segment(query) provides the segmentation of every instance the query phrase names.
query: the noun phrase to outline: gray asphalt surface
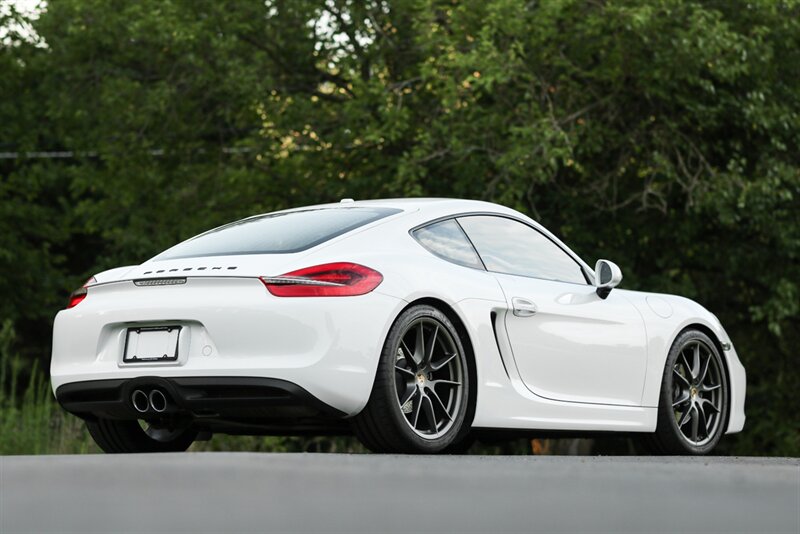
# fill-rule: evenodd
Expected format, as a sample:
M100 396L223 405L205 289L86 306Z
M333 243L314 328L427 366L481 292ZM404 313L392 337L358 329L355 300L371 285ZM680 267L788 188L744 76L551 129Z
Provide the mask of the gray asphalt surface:
M700 458L526 457L434 457L354 455L213 453L166 454L162 455L0 457L0 533L25 532L216 532L767 532L800 533L800 461L793 459Z

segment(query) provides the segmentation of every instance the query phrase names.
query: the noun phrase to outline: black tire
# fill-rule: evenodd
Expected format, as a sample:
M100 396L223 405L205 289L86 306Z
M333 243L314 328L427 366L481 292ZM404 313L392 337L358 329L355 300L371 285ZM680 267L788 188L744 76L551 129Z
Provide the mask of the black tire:
M648 449L659 454L684 455L704 455L712 451L723 435L727 426L729 406L729 394L728 379L724 363L715 343L703 332L696 330L687 330L680 334L673 343L666 361L660 394L656 432L644 440Z
M123 421L103 419L98 419L93 421L86 421L87 428L90 434L99 447L106 453L141 453L164 452L182 452L189 448L197 436L197 432L190 428L175 427L175 428L148 426L146 431L137 420Z
M452 455L467 455L477 441L477 440L471 432L461 439L457 439L440 452L443 454Z
M444 313L430 305L416 305L404 311L396 320L389 332L382 350L371 395L365 408L352 421L354 430L361 443L374 452L399 453L444 453L448 447L463 442L470 429L466 421L470 397L470 369L464 348L456 328ZM417 348L422 338L422 349Z

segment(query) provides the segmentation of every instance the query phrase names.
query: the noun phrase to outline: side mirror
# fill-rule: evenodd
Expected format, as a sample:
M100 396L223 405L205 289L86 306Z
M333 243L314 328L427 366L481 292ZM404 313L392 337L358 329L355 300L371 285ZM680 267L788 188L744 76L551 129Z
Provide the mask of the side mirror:
M622 273L619 267L611 261L601 259L596 262L595 271L595 280L596 292L599 297L603 299L607 298L612 289L618 285L622 281L623 277Z

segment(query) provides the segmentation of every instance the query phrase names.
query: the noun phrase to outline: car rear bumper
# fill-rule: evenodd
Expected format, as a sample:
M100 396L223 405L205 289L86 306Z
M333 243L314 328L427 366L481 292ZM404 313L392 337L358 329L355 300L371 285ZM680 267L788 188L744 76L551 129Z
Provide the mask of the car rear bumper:
M223 419L248 420L297 419L313 417L341 418L347 415L321 401L300 386L283 380L253 377L188 377L166 378L155 376L142 376L129 379L117 379L74 382L60 386L55 393L57 400L67 411L84 418L99 417L109 419L137 419L150 417L185 416L197 419ZM150 406L143 410L135 407L132 399L134 392L140 391L147 395L156 390L161 391L167 400L163 409L157 411Z
M59 311L54 326L51 377L53 389L58 396L62 386L77 383L116 380L127 381L141 377L152 377L169 380L249 377L255 379L272 379L295 384L323 403L346 415L354 415L362 409L370 394L381 349L391 323L405 304L402 300L376 292L356 297L279 298L269 294L258 279L240 278L190 278L185 284L165 287L136 287L130 281L89 288L88 297L75 308ZM181 326L178 361L127 363L123 361L128 328L175 325Z

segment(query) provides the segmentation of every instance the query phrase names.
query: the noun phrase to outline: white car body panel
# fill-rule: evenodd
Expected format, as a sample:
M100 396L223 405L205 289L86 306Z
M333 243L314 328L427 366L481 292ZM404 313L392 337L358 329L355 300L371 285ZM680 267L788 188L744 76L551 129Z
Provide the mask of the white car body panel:
M477 391L473 428L646 432L655 430L659 392L666 358L673 340L686 326L701 325L719 340L729 372L731 399L728 433L742 430L744 419L745 373L730 340L716 317L698 304L680 297L614 289L606 301L599 299L591 285L566 284L493 273L453 264L426 251L410 234L411 229L437 219L467 213L501 214L525 221L550 237L577 260L591 280L593 271L545 228L514 210L486 202L439 199L406 199L333 204L324 207L383 206L405 210L298 253L202 257L148 262L99 273L88 289L88 297L75 308L60 311L55 319L51 371L54 392L62 385L83 381L155 375L166 377L248 376L289 380L348 416L359 414L369 398L381 349L394 319L411 303L425 298L443 302L462 324L474 356ZM373 292L355 297L280 298L269 293L257 276L275 276L304 267L338 261L356 262L381 272L384 280ZM126 327L167 324L182 325L178 362L150 364L122 364ZM538 306L537 314L525 318L513 316L511 298L529 296ZM138 287L132 280L186 276L185 285Z
M612 292L605 301L597 295L593 286L543 280L503 274L496 274L506 294L508 306L514 308L513 299L523 299L536 310L534 315L521 317L512 312L505 315L505 327L518 370L526 385L533 393L548 399L597 404L640 406L647 363L647 343L645 327L640 312L619 292Z

